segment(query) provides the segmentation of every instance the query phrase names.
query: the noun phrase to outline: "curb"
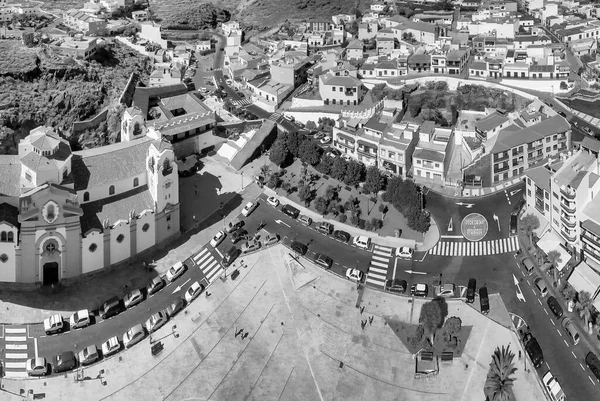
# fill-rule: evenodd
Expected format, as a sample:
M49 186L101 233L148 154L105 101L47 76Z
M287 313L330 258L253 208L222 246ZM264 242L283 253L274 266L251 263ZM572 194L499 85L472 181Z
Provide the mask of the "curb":
M473 200L495 195L498 193L506 190L520 184L524 180L519 178L519 182L512 183L508 186L503 188L486 194L475 196L457 196L447 195L437 190L427 186L427 190L435 193L446 198L457 199ZM488 188L490 187L485 187Z

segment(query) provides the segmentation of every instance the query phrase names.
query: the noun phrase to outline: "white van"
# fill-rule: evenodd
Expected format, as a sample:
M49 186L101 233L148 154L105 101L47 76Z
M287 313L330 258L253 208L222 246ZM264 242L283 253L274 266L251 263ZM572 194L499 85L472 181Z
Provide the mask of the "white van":
M371 240L369 237L365 236L355 236L353 240L353 245L357 246L359 248L368 250L369 249L371 244Z
M413 250L412 248L403 246L396 249L396 256L401 258L405 258L412 259L413 254Z

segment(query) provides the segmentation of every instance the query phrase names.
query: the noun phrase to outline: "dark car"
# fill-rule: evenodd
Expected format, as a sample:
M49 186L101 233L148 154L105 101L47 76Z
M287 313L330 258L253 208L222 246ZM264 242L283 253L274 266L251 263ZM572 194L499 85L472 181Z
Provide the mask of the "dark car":
M54 357L52 366L53 368L53 372L58 373L68 371L74 369L76 365L76 360L74 352L70 351L66 351Z
M395 280L387 280L386 283L385 287L388 291L403 294L406 292L408 284L407 281L398 279L393 279Z
M297 218L300 213L300 211L294 207L290 205L286 204L287 205L283 205L281 209L283 213L284 213L294 219L298 219Z
M317 253L314 258L314 262L318 265L325 268L326 269L330 269L333 263L333 261L329 256L319 253Z
M124 304L123 304L122 300L117 297L113 297L107 301L103 304L100 310L100 315L103 319L107 319L116 315L120 313L125 310Z
M589 352L586 356L585 361L588 367L592 372L599 381L600 379L600 361L596 355L592 352Z
M245 239L246 235L248 234L246 230L242 229L239 229L237 230L231 234L230 238L232 243L235 244L240 241L240 240Z
M307 251L307 245L304 244L297 241L295 241L291 243L291 246L290 246L293 251L301 255L305 255Z
M156 276L147 286L147 292L149 296L154 294L160 290L165 286L165 282L160 276Z
M185 301L182 298L181 298L174 299L164 312L171 318L175 315L180 311L182 310L185 305Z
M350 240L350 234L344 231L340 230L335 230L333 233L333 237L338 240L343 242L346 243Z
M476 279L470 277L467 288L466 301L468 303L473 303L475 298L476 290Z
M520 213L523 207L525 206L526 202L522 197L514 207L511 213L513 215L518 216Z
M556 318L560 318L563 314L563 310L561 306L554 296L550 296L547 300L547 302L548 306L555 316Z
M511 214L510 219L510 235L517 235L518 227L518 216L513 214Z
M558 114L565 118L567 118L567 117L566 113L562 112L563 111L558 111Z
M526 339L524 339L525 348L530 357L535 368L539 368L544 362L543 353L541 348L537 340L529 332L526 336Z
M332 224L328 222L321 222L317 228L318 231L324 234L328 235L332 233L334 227L333 224Z
M488 292L486 287L481 287L479 290L480 303L481 311L482 314L488 314L490 309L489 301Z
M235 247L231 247L224 256L223 259L223 264L226 268L227 267L233 263L241 253L241 250Z

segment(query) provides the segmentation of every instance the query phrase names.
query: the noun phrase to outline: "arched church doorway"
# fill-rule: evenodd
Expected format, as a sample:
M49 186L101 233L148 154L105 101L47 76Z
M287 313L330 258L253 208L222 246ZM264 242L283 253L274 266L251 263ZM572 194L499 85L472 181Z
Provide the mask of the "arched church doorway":
M59 279L59 264L56 262L48 262L43 265L43 285L50 285L58 283Z

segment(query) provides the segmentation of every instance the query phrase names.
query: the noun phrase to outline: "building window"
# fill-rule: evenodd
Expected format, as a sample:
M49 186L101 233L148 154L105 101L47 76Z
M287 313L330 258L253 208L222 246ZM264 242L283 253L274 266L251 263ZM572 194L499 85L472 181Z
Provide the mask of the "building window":
M549 200L550 196L549 198L549 193L548 192L544 192L545 196L545 199Z
M25 176L27 180L27 181L32 182L32 177L29 172L26 172Z
M0 260L2 263L6 263L8 260L9 259L7 255L6 254L2 254L1 256L0 254Z
M122 243L125 238L126 237L122 234L119 234L116 239L116 240L118 243Z
M142 228L143 233L144 232L147 232L149 230L150 226L148 223L145 223Z
M168 222L172 221L171 220L171 215L169 215L171 214L167 215L166 220Z
M7 232L4 231L0 233L0 242L6 242L7 240Z
M89 192L85 192L83 196L83 201L85 202L89 201Z
M114 185L111 185L109 188L109 195L114 195L115 193L115 189Z
M89 252L94 253L97 249L98 248L96 244L94 243L92 243L89 247Z
M14 234L11 230L9 233L8 231L7 237L7 241L10 242L14 242Z
M558 200L559 198L557 193L553 193L553 197Z
M135 177L133 181L133 187L135 187L139 186L139 178L137 177Z
M549 208L549 205L547 204L545 204L545 210L547 211L551 210Z
M336 87L332 87L332 91L335 92L336 91Z

